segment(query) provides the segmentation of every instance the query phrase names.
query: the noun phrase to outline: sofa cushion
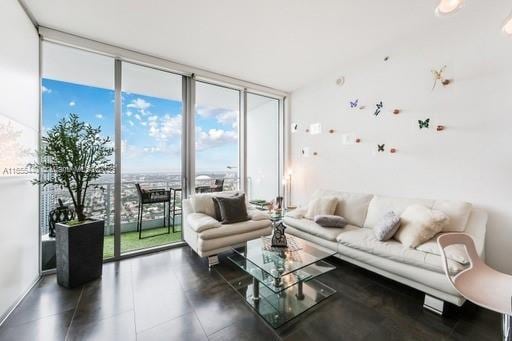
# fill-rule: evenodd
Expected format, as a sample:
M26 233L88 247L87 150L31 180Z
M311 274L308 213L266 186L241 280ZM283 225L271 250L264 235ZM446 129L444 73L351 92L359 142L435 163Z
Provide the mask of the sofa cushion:
M445 248L445 253L447 258L462 264L469 264L469 259L466 251L464 246L459 244L450 245ZM436 255L441 255L439 247L437 243L437 239L442 233L435 236L431 239L424 243L416 247L417 250Z
M298 230L309 233L312 235L322 238L326 240L335 241L339 234L345 231L359 228L355 226L348 225L343 228L329 227L323 227L308 219L298 219L289 217L285 217L283 221L284 221L285 226L290 226Z
M401 198L382 196L375 195L369 204L366 219L364 223L364 227L373 228L380 220L384 215L390 211L394 212L399 216L404 212L406 208L410 206L415 204L419 204L424 206L428 208L431 208L434 202L433 200L423 199L415 199Z
M443 228L443 232L464 232L473 206L469 203L461 201L437 200L433 203L432 209L441 211L445 213L449 218L449 222Z
M305 217L309 219L313 220L316 215L332 215L335 211L337 203L337 199L335 197L327 196L315 198L310 201Z
M263 211L256 209L248 208L247 212L251 220L257 221L264 220L269 220L269 213L268 215L267 211Z
M430 239L442 230L447 223L449 219L447 215L440 211L430 209L422 205L411 205L400 215L400 226L393 239L399 240L404 246L414 248Z
M216 213L214 203L212 198L215 196L221 196L225 197L228 196L232 196L238 193L233 191L228 191L224 192L210 193L196 194L191 197L190 201L194 212L199 213L203 213L213 218L216 218Z
M369 204L373 197L373 194L365 194L326 190L318 190L313 194L312 198L327 196L336 197L337 201L337 205L334 214L344 217L350 225L362 226L365 220Z
M337 239L339 243L345 246L369 253L377 256L386 258L394 261L419 267L429 270L444 273L441 257L440 256L405 247L397 241L393 240L382 242L377 240L372 229L368 228L360 228L340 233ZM448 260L448 265L450 273L455 274L465 269L464 265L452 260Z
M342 228L347 225L347 222L345 218L340 216L334 215L317 215L313 218L314 222L323 227L337 227Z
M247 212L246 200L245 199L245 194L239 194L241 195L225 197L219 196L218 197L214 196L213 198L216 216L219 212L222 218L221 223L224 224L232 224L249 220L250 219Z
M187 223L190 228L196 232L201 232L213 228L217 228L221 226L221 223L215 219L203 213L192 213L187 215Z
M400 217L392 211L390 211L382 217L380 221L375 225L374 230L376 237L379 241L385 241L391 239L394 235L400 226Z
M223 238L239 234L241 234L265 228L272 226L270 220L260 220L258 221L250 220L247 221L230 224L223 224L219 227L205 230L199 234L199 238L205 240L220 238Z

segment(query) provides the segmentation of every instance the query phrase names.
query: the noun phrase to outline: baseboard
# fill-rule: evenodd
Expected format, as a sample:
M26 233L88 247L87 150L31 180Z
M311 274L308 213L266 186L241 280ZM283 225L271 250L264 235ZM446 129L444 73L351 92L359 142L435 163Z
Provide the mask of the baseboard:
M15 303L11 305L7 312L0 316L0 327L2 327L5 322L16 308L27 295L39 281L42 277L39 275L37 275L30 286L22 293L15 302Z

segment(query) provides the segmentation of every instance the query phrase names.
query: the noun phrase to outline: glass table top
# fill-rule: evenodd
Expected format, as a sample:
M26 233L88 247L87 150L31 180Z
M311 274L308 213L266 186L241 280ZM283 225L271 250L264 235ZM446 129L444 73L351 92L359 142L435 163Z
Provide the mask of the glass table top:
M255 265L273 278L280 278L316 263L337 253L336 252L322 247L302 239L294 236L286 235L289 243L289 247L280 249L274 248L267 248L265 240L271 237L263 237L248 241L245 248L234 249L235 252Z

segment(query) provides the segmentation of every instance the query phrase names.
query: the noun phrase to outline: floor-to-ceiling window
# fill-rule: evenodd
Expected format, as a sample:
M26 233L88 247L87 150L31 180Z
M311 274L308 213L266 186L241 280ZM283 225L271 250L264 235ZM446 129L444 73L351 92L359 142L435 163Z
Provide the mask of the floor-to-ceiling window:
M122 133L121 166L122 171L121 184L122 193L121 204L121 253L168 244L181 239L181 193L182 177L181 173L183 108L182 101L182 76L129 63L122 63Z
M69 118L70 114L78 115L79 120L94 127L101 127L101 134L111 139L113 145L115 131L114 122L114 62L113 58L45 42L43 46L42 83L42 135L55 126L60 120ZM114 174L104 174L92 184L97 186L88 189L85 203L87 216L105 220L105 232L104 259L113 256L113 244L111 240L114 229L113 217L114 207ZM55 240L49 234L49 213L58 206L59 198L67 206L72 207L71 197L66 189L56 186L49 185L41 188L41 200L40 227L42 242L42 270L50 269L55 267Z
M168 245L182 240L181 215L181 199L188 194L181 191L182 186L189 189L189 193L239 190L242 184L248 184L247 190L251 199L271 199L279 193L279 167L280 147L279 138L280 100L247 93L247 106L242 106L244 88L220 85L204 80L195 80L192 74L182 75L166 71L168 67L154 68L75 48L44 41L42 57L42 135L72 113L89 126L101 127L101 136L110 138L112 147L117 148L111 159L119 171L115 174L102 174L89 191L85 203L87 216L105 220L104 259L117 258L125 254ZM65 189L49 186L41 188L41 214L42 270L55 268L55 240L49 234L49 212L57 207L59 199L67 206L72 207L71 198ZM245 148L242 142L247 141Z
M280 115L280 103L278 99L268 97L250 93L246 96L246 105L247 109L246 118L246 133L247 149L246 153L247 171L247 193L250 200L265 200L269 201L275 198L279 193L279 173L280 143L279 139Z
M239 175L239 124L241 91L234 89L202 82L196 82L195 89L196 106L195 115L195 192L206 192L224 190L238 190L240 182Z

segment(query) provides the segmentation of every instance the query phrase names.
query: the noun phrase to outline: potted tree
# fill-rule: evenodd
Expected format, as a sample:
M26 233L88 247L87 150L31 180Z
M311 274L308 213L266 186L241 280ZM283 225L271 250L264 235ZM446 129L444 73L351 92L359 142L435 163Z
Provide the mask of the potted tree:
M62 119L42 137L42 146L39 152L39 160L35 163L34 168L39 171L39 177L32 182L44 186L52 185L67 189L71 197L76 219L65 223L56 223L56 254L57 276L58 283L65 287L71 288L101 277L102 273L103 253L104 221L87 217L85 209L85 202L88 189L99 187L92 182L103 174L111 173L116 169L111 159L114 150L111 145L110 137L101 137L101 127L94 127L80 120L76 114L71 114L67 117Z

